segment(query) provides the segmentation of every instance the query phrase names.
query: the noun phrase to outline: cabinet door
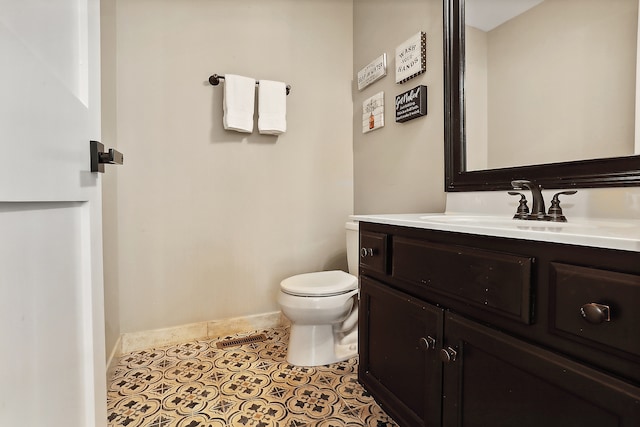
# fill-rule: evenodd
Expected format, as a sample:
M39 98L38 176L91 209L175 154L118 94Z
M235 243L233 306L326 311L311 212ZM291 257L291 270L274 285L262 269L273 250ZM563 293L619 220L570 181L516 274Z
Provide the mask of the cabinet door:
M640 425L640 389L572 361L456 315L447 313L445 317L445 341L441 356L449 362L444 364L443 409L443 426L483 427L490 426L547 427L574 426L589 427L628 427Z
M442 364L439 359L438 352L443 330L443 311L435 307L401 293L366 277L362 277L359 319L359 348L360 352L359 367L359 379L390 415L403 427L418 426L439 426L441 422L441 410Z

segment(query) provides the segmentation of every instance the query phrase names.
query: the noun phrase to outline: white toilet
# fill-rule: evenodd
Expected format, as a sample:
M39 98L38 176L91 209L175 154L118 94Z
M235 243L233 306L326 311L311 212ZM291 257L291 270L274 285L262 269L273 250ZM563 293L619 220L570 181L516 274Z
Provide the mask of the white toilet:
M349 359L357 354L357 348L358 270L358 255L359 251L358 226L357 222L346 222L348 268L351 274L338 270L309 273L292 276L282 281L278 299L282 312L291 323L287 355L287 362L297 366L314 366L330 364Z

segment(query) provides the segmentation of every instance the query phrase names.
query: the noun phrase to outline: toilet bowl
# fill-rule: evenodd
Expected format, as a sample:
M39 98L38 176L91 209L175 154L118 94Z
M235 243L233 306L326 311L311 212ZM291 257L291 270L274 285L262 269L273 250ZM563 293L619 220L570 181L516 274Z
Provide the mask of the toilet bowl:
M287 355L287 361L294 366L314 366L331 364L346 360L357 355L357 334L358 278L354 275L338 270L299 274L285 279L281 283L278 301L282 312L291 323ZM348 222L347 227L347 239L349 270L357 273L358 241L358 223Z

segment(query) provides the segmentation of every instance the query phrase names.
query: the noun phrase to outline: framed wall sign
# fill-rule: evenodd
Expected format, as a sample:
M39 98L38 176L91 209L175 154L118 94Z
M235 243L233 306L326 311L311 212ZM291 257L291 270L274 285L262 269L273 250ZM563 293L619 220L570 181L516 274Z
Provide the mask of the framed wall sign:
M412 78L426 71L426 32L419 32L404 42L396 48L395 69L396 67L396 83L403 83Z
M427 86L419 85L412 89L400 94L395 97L395 122L404 122L427 115Z
M362 132L365 133L378 129L384 126L384 92L379 92L363 102L363 117L362 126L363 124Z
M386 70L387 66L387 62L386 53L384 53L374 60L358 72L358 90L361 90L378 80L387 74Z

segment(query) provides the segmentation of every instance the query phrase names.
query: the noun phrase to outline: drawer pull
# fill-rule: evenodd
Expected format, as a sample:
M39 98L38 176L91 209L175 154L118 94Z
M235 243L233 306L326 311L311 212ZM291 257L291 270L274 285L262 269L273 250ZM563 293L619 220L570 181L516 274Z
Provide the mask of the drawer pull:
M435 349L436 341L436 339L431 336L426 336L428 337L422 337L418 340L418 344L421 349L426 350L431 349Z
M583 318L590 323L594 324L598 324L604 322L608 322L611 320L610 315L610 307L606 305L595 303L589 303L583 305L580 309L580 313Z
M455 361L457 357L457 352L453 347L449 346L449 347L441 349L440 352L440 359L445 363L450 363L455 362Z
M374 256L375 252L373 248L363 248L365 247L361 248L361 257L364 258L368 256L370 257Z

